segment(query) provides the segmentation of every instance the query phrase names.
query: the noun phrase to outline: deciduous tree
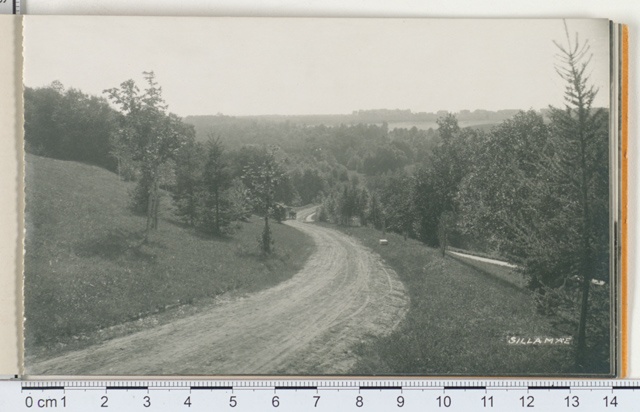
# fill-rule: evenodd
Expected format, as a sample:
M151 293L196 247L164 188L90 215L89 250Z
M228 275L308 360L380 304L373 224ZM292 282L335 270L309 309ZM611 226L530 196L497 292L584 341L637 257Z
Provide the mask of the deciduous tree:
M246 185L257 212L263 214L265 223L262 235L259 241L261 251L266 254L272 253L274 243L269 223L269 217L273 213L276 202L275 196L277 188L284 176L284 171L276 156L276 149L272 147L263 150L260 156L256 156L245 168L242 180Z
M61 83L56 81L49 86L35 89L25 88L25 149L30 153L59 159L85 162L103 167L115 171L116 163L111 154L111 143L110 138L117 128L117 114L104 98L88 95L75 88L65 89Z
M122 83L119 88L112 88L104 91L108 98L119 107L123 115L119 136L122 141L131 151L133 160L139 162L141 177L138 184L137 193L140 198L146 198L146 204L138 205L147 213L147 220L145 232L145 241L150 231L157 228L158 222L158 213L160 200L159 185L161 166L171 158L182 144L185 134L193 132L193 128L184 124L178 116L167 113L167 106L162 97L162 89L156 81L154 72L143 72L147 87L141 92L133 80L128 80Z

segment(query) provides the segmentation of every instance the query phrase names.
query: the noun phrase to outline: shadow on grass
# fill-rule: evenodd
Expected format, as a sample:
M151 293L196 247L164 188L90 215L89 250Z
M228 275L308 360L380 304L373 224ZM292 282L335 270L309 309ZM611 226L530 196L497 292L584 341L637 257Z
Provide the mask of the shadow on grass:
M113 260L123 257L128 257L149 262L154 261L157 255L142 249L151 247L158 248L164 248L164 245L157 242L151 241L144 242L144 233L130 232L119 230L112 230L102 236L97 237L77 243L74 248L77 255L83 257L99 257L104 259Z
M190 230L194 227L190 225L181 220L171 217L163 217L162 220L168 223L176 226L186 230Z
M208 233L192 229L191 228L193 236L206 241L210 241L227 243L231 243L234 239L232 235L228 234L218 234Z
M227 234L216 234L204 232L195 228L195 227L184 222L178 219L167 217L161 219L169 224L176 226L182 229L190 232L190 234L200 239L205 240L216 241L228 243L234 241L233 233Z

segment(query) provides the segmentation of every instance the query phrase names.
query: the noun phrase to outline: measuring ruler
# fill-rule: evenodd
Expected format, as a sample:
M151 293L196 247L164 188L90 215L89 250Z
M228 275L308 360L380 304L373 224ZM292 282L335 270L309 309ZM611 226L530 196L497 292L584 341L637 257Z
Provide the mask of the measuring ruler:
M0 0L0 14L21 14L21 4L20 0Z
M274 412L297 411L500 411L546 411L640 411L640 380L634 380L368 380L266 380L157 380L97 381L91 380L69 381L26 381L16 380L0 381L0 411L64 410L71 411L182 411L269 411Z

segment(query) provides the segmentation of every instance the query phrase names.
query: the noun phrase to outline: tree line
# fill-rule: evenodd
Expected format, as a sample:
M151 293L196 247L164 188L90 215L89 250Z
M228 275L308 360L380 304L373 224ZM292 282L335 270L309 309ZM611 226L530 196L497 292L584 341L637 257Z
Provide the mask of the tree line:
M405 167L417 161L435 145L435 132L413 129L389 131L387 125L312 126L250 121L220 115L220 123L210 128L205 137L198 137L194 127L169 111L153 72L146 72L142 87L131 79L104 91L103 96L92 96L73 88L67 89L57 81L46 87L25 89L25 148L27 152L58 159L79 161L100 166L117 173L122 180L136 182L131 192L130 208L135 212L146 216L145 239L157 227L160 204L165 193L170 195L175 214L183 223L200 231L214 235L229 235L239 226L235 223L254 213L264 216L267 210L277 221L283 219L283 206L301 206L320 202L337 184L348 181L350 172L372 176ZM259 193L260 167L270 168L271 161L274 165L273 194L266 197ZM270 199L268 206L261 205L257 198Z
M65 160L73 160L97 165L117 173L122 180L135 182L130 192L130 210L146 216L143 241L148 241L150 235L158 226L161 199L168 193L173 201L174 215L187 225L199 231L219 236L231 234L238 226L233 223L245 220L253 213L264 216L265 228L259 243L263 253L271 253L274 244L269 226L269 218L284 219L282 203L290 204L293 200L292 182L283 165L284 154L275 147L263 145L246 145L234 151L227 151L220 139L213 135L204 143L196 141L194 128L169 111L153 72L143 72L145 84L141 89L133 80L127 80L116 87L104 90L104 97L90 96L75 89L66 89L58 82L42 88L25 90L25 150L33 154Z

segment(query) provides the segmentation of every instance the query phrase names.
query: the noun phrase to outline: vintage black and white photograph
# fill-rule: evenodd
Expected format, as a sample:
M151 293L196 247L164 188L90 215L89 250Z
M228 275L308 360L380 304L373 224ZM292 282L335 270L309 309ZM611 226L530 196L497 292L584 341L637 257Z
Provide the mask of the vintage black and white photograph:
M610 139L610 36L608 20L532 20L120 17L29 16L24 18L24 150L25 154L24 367L28 375L81 375L614 376L616 372L616 293L612 246Z

